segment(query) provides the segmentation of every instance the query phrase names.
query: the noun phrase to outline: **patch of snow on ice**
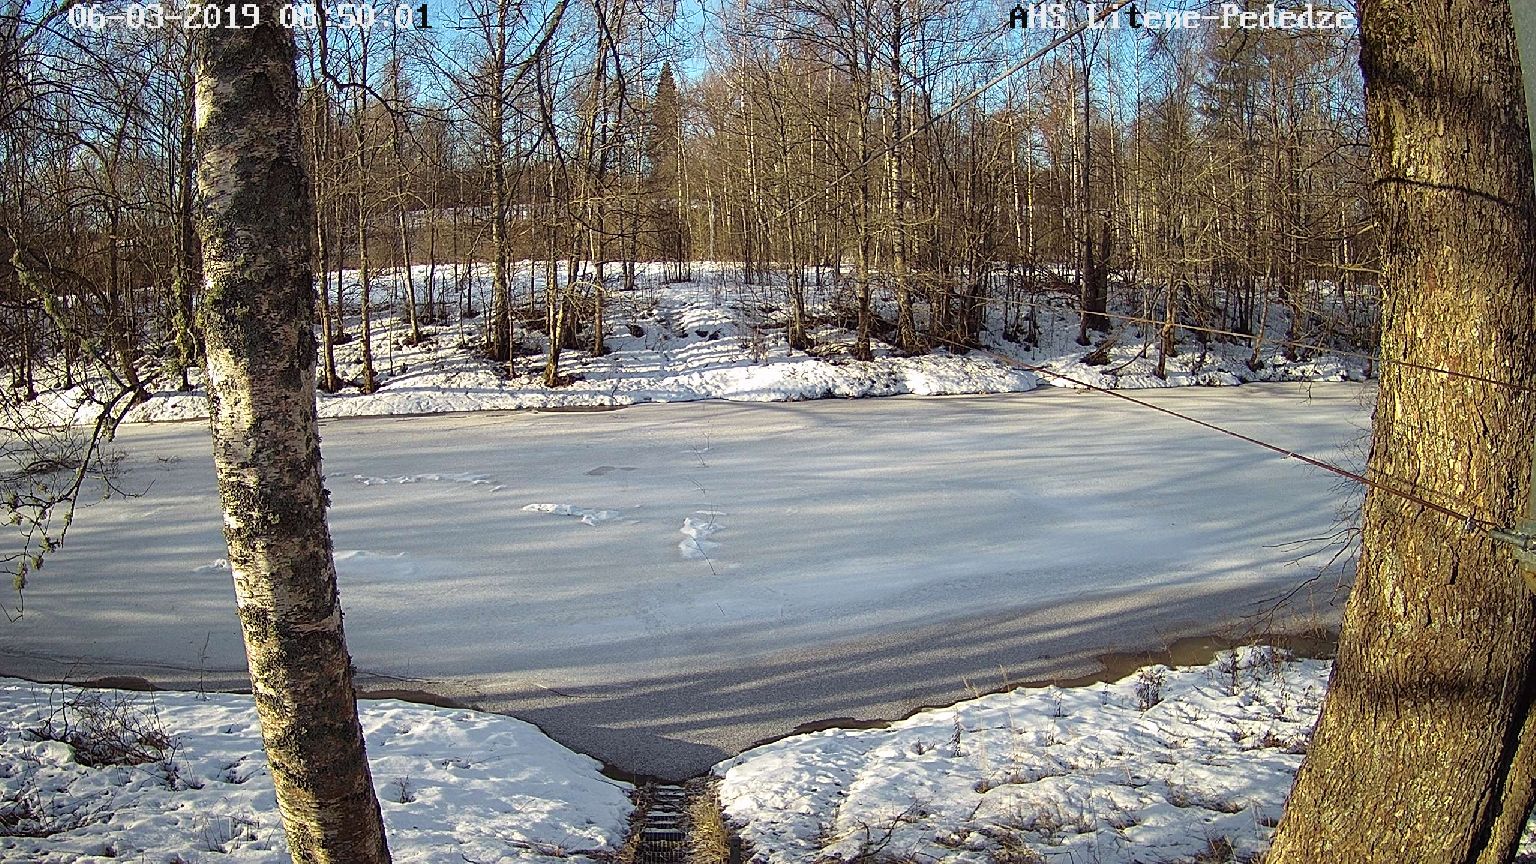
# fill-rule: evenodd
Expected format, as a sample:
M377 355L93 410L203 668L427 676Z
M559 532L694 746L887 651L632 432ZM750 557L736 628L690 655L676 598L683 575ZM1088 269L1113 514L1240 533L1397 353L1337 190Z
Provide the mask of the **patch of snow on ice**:
M618 511L599 509L583 508L568 504L534 503L525 506L521 509L526 512L533 512L575 517L579 519L583 524L594 525L618 519L621 515Z
M725 514L715 511L697 511L694 516L703 518L686 517L679 532L686 536L678 545L683 558L689 560L708 560L712 552L722 545L718 542L708 539L724 527L717 521L717 517Z
M365 550L338 550L333 554L339 576L362 579L401 580L422 576L422 569L415 560L407 557L405 553L384 553Z
M484 475L465 472L447 475L437 474L403 475L391 477L377 477L362 475L353 475L353 479L361 485L367 486L392 484L397 485L411 484L423 482L444 482L463 483L473 485L490 485L495 481Z

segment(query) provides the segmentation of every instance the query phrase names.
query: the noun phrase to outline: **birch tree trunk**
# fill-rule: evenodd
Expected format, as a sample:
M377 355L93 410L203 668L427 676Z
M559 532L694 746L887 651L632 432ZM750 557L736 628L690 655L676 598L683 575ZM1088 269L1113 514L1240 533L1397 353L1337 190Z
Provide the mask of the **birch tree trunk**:
M911 283L908 266L909 188L904 157L906 145L901 142L905 131L903 112L907 109L902 51L905 35L905 3L899 0L891 8L892 19L889 40L889 105L887 109L887 124L890 142L887 161L889 190L892 212L891 267L898 310L898 329L900 348L906 352L917 352L919 348L911 299Z
M485 37L489 51L486 86L489 157L491 161L491 228L493 252L491 309L488 321L487 348L490 359L505 364L508 377L516 375L516 362L512 331L513 314L509 272L510 260L508 231L509 187L506 170L509 147L507 132L507 92L509 36L508 29L513 12L509 0L496 0L492 13L494 24L487 26Z
M203 205L199 227L204 254L206 347L214 454L238 609L264 744L293 861L374 864L390 861L357 713L327 524L315 405L314 279L311 269L311 189L301 163L293 34L279 23L279 3L265 0L257 27L198 29L197 133L203 150L198 179Z
M1526 507L1536 415L1536 211L1524 105L1508 4L1499 0L1366 0L1362 5L1362 60L1385 253L1382 356L1497 378L1504 387L1390 363L1383 369L1369 468L1375 478L1410 478L1416 493L1500 527L1514 526ZM1536 640L1536 605L1512 554L1483 534L1411 501L1373 489L1366 500L1362 556L1322 717L1268 858L1269 864L1411 861L1423 864L1497 864L1511 859L1531 806L1536 775Z

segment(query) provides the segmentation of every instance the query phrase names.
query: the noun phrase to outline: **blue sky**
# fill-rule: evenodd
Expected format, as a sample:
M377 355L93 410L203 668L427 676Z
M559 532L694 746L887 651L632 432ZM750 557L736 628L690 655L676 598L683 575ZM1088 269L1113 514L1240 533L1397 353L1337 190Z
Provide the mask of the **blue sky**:
M709 16L704 9L704 0L676 0L678 7L678 20L673 29L680 46L692 46L693 50L682 50L683 57L675 65L679 77L691 79L696 78L703 73L707 65L705 46L709 31ZM426 0L429 7L429 20L435 28L445 28L453 25L459 18L463 0ZM399 0L418 7L423 0ZM347 0L327 0L327 2L347 2Z

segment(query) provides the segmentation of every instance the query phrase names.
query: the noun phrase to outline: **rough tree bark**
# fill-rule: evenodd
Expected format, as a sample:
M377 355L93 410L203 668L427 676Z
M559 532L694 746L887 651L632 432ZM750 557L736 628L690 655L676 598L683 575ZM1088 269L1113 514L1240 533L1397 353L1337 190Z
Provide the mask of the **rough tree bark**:
M279 25L279 3L263 0L259 27L198 29L197 125L203 154L198 179L203 206L199 223L205 266L205 335L215 462L239 613L255 700L283 823L294 862L378 863L390 860L358 720L326 517L315 406L314 280L311 268L311 190L301 163L292 31Z
M1502 0L1366 0L1362 5L1362 62L1385 248L1383 356L1507 381L1502 387L1389 363L1383 371L1369 468L1382 482L1409 483L1418 495L1501 527L1515 524L1528 498L1532 436L1536 434L1536 228L1526 121L1508 4ZM1535 767L1536 605L1510 552L1462 524L1404 498L1372 489L1365 504L1363 550L1324 711L1268 859L1271 864L1413 861L1493 864L1510 860L1532 803Z

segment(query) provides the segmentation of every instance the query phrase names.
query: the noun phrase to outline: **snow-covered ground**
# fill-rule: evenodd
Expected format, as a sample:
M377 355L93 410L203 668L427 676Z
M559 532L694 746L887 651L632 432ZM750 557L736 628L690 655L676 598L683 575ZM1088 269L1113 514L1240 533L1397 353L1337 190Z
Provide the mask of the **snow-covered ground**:
M104 861L270 864L290 861L251 697L216 694L82 690L0 678L0 861L57 864ZM360 705L372 770L396 862L550 862L614 851L624 842L631 808L628 785L600 775L600 763L556 744L526 722L493 714L426 707L392 700L364 701ZM89 765L70 744L38 735L41 728L63 729L66 723L93 741L136 742L150 760L138 765Z
M1291 659L1274 648L1223 652L1205 668L1149 666L1117 682L1072 688L1019 689L921 713L884 729L823 731L768 744L715 767L726 817L755 852L754 861L788 864L829 860L943 861L959 864L1042 861L1124 863L1250 860L1266 846L1308 743L1327 680L1328 662Z
M1266 847L1308 743L1327 679L1328 662L1296 659L1268 646L1222 652L1203 668L1150 666L1113 683L1014 690L919 713L881 729L832 729L775 741L714 766L726 817L759 864L871 861L977 864L1199 862L1253 861ZM238 696L79 690L0 680L0 861L281 862L285 844L249 698ZM468 711L364 700L361 707L375 780L396 861L555 862L612 850L621 844L629 807L625 785L598 775L596 763L562 748L521 721ZM167 735L166 762L89 768L68 746L36 735L69 702L90 706L92 699L132 718L132 727ZM1528 830L1523 852L1536 851L1536 836Z
M969 687L1093 672L1100 652L1143 649L1182 635L1265 629L1269 601L1311 576L1325 556L1293 563L1331 533L1342 496L1333 477L1253 446L1099 394L1045 388L1024 395L744 404L649 405L598 413L487 413L326 421L322 433L349 647L369 686L426 689L533 721L564 744L634 772L681 778L805 722L835 717L888 718L966 697ZM0 672L43 681L126 673L181 688L242 686L244 670L204 423L134 425L122 430L119 488L140 494L83 506L64 546L30 582L23 619L0 627ZM1143 391L1149 400L1324 459L1350 463L1369 414L1369 389L1353 383ZM1339 570L1294 600L1276 625L1327 625Z
M1052 308L1037 312L1038 344L1032 348L1005 338L1000 307L989 307L988 326L980 341L992 351L959 355L943 350L907 358L877 340L872 362L851 360L852 333L837 325L832 289L811 290L810 314L819 321L810 333L817 346L809 353L790 350L785 340L782 289L744 285L738 271L720 264L696 264L692 282L666 283L656 265L642 265L640 287L630 291L612 290L606 302L605 356L578 350L563 351L560 370L571 382L552 389L541 384L545 338L518 323L516 337L521 349L516 376L481 356L485 315L461 318L450 304L447 322L423 326L424 342L408 346L398 278L386 273L376 279L372 346L380 388L365 395L355 386L362 376L359 315L343 318L348 340L336 346L338 373L353 385L319 397L320 415L328 417L556 407L607 406L716 399L752 402L901 395L977 394L1030 391L1041 383L1131 389L1186 386L1222 386L1254 381L1361 381L1367 366L1358 356L1328 355L1296 360L1276 341L1285 333L1289 314L1277 304L1270 317L1262 364L1250 370L1251 344L1245 340L1199 344L1185 337L1168 361L1166 377L1157 378L1155 338L1122 321L1110 335L1113 345L1099 366L1081 362L1090 349L1076 344L1077 315ZM171 381L158 381L153 398L128 414L132 421L192 419L207 415L202 389L182 394ZM52 417L88 418L94 409L79 406L80 389L44 393L41 406ZM470 280L466 271L463 291L474 294L476 310L485 311L487 278L483 272ZM341 276L349 291L349 308L355 310L356 272L348 271ZM436 277L450 293L458 283L443 266ZM997 355L1043 370L1043 376L999 360ZM517 283L524 286L529 262L520 263ZM427 281L425 266L413 272L418 287ZM517 317L541 313L518 304Z
M1204 667L1147 666L1116 682L1071 688L1018 689L920 713L882 729L832 729L770 743L715 766L725 816L752 851L754 864L800 864L835 861L944 862L951 864L1220 864L1261 860L1306 751L1331 670L1329 662L1297 659L1268 645L1221 652ZM1536 852L1536 831L1528 824L1521 852Z

